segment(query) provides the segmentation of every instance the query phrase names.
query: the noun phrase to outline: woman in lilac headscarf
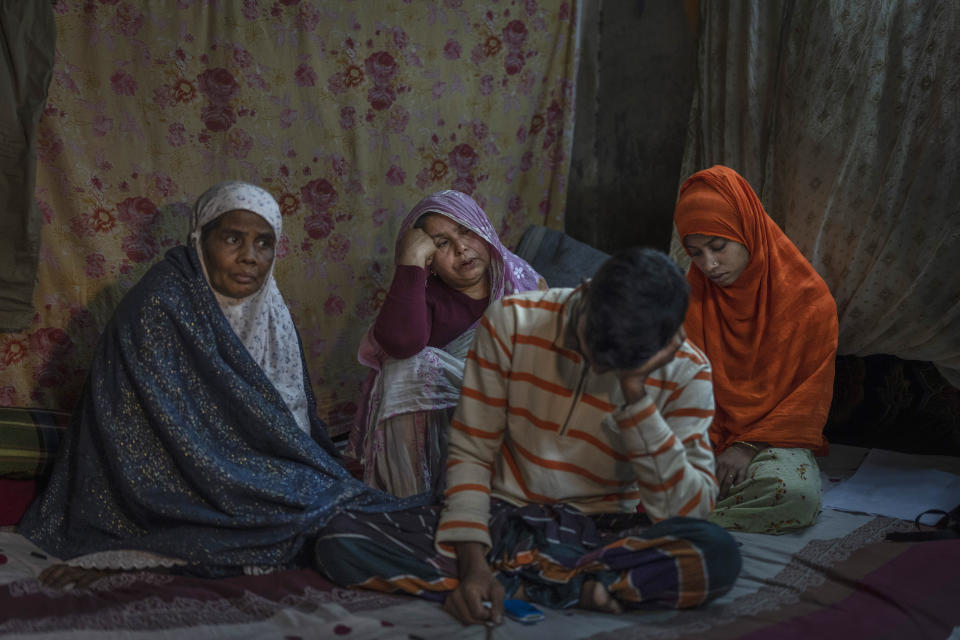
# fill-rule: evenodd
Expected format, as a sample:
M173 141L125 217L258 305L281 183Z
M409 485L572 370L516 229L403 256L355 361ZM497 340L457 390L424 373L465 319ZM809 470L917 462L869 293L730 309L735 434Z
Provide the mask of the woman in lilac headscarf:
M486 215L471 197L454 189L432 194L419 202L405 218L399 231L395 254L396 270L391 287L375 322L362 341L357 358L372 370L364 387L364 399L351 435L347 455L361 462L365 483L402 497L426 491L442 492L449 418L458 401L464 363L476 325L489 303L510 294L547 286L543 279L532 267L503 246Z

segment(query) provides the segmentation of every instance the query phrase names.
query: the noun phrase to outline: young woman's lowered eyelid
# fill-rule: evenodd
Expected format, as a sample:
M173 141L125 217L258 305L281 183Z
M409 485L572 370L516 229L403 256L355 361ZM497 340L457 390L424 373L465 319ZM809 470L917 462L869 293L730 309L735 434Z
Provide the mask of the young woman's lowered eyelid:
M724 239L715 239L705 244L706 248L708 248L712 251L717 252L722 251L728 245L728 241ZM701 251L701 246L692 246L684 242L684 246L691 255L699 255Z

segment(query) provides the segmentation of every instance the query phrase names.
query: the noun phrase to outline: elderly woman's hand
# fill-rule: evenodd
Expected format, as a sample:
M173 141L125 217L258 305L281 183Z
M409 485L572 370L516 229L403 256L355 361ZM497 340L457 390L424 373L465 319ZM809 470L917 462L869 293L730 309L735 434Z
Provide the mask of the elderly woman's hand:
M430 267L436 250L436 246L433 239L421 228L411 228L402 236L398 264L416 266L426 269Z

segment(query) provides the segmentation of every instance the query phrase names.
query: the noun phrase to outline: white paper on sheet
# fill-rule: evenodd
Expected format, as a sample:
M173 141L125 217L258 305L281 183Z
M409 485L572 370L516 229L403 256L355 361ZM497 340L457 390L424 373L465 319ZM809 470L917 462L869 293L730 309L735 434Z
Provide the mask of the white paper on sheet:
M853 476L824 495L823 507L899 518L913 521L919 514L929 509L951 510L960 504L960 458L914 455L873 449ZM925 518L924 522L930 525L930 518ZM953 473L940 469L949 469L957 473Z

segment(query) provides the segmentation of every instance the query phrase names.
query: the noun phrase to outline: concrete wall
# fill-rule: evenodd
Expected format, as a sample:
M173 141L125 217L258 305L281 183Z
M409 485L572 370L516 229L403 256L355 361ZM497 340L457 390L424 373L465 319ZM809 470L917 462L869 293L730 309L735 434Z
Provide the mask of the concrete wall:
M582 28L584 35L576 101L577 110L565 227L570 236L610 253L636 244L669 250L673 211L694 84L697 40L687 12L695 12L695 6L675 0L585 0Z

